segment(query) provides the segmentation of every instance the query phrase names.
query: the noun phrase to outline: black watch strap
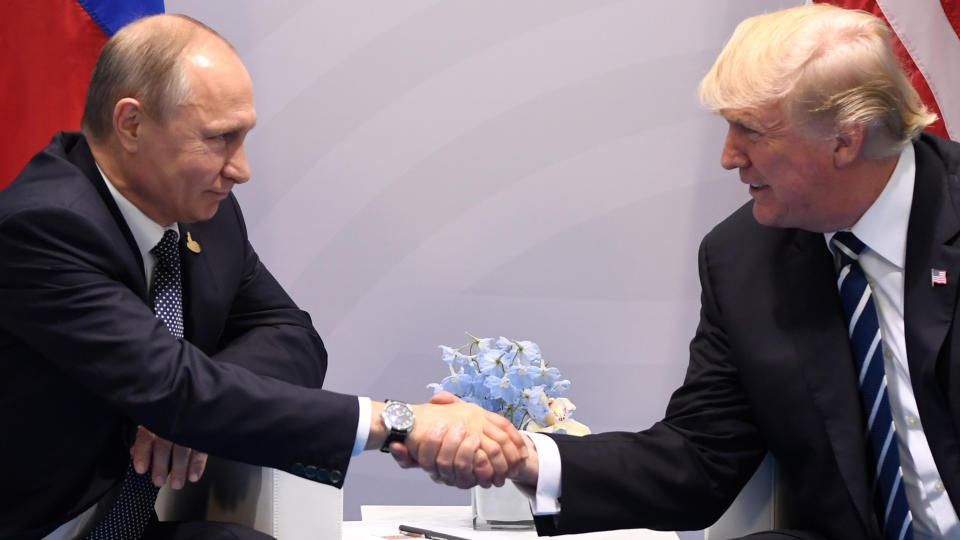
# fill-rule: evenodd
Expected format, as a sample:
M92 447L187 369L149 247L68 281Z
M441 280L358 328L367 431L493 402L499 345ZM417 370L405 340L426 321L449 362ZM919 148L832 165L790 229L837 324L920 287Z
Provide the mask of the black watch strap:
M393 429L391 429L387 434L382 446L381 445L380 451L386 453L390 451L389 447L391 442L396 441L400 442L404 442L408 434L408 433L400 431Z

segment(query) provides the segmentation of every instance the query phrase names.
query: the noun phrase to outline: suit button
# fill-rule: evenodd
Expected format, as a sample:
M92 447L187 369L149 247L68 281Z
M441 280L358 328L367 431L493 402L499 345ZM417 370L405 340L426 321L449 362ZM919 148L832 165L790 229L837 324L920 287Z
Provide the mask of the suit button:
M316 475L315 480L319 482L326 483L329 481L329 475L327 469L318 469Z
M941 493L945 492L945 487L943 483L943 482L938 480L935 484L934 488L936 492Z
M302 463L297 462L292 465L291 469L291 473L297 476L303 476L304 474L304 467Z
M313 465L309 465L305 467L305 477L310 479L314 479L316 477L317 471L317 467Z
M335 469L329 473L329 478L332 483L337 484L341 483L343 479L343 473L340 471Z

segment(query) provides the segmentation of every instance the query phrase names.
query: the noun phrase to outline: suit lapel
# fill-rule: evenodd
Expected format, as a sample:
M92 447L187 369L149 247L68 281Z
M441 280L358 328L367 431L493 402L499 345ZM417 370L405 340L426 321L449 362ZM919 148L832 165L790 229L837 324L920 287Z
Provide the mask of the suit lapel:
M960 181L955 147L924 135L915 145L917 162L916 179L908 232L904 286L905 291L904 310L907 355L912 383L925 434L941 477L956 510L960 514L960 486L957 481L960 476L960 459L957 452L956 396L949 394L956 386L956 365L956 340L954 336L952 353L945 351L945 341L956 323L954 319L960 279L960 247L957 239L960 226L956 205L960 198ZM932 285L931 269L946 270L947 285Z
M126 253L122 253L127 259L134 278L134 292L138 294L145 303L149 303L146 282L143 269L144 265L140 251L132 234L105 182L97 167L85 137L74 135L78 137L75 144L68 151L68 159L82 171L84 175L94 188L114 221L129 249ZM63 133L64 137L72 134Z
M942 160L923 142L916 143L916 180L908 230L904 284L904 319L909 322L905 327L908 362L915 393L936 387L935 373L938 354L951 327L960 279L960 246L955 245L960 225L952 201L957 200L958 193L950 193L951 189L956 190L957 181L950 182ZM947 270L947 284L933 286L931 278L931 269Z
M876 523L872 510L863 431L865 423L849 340L836 286L836 272L823 235L797 230L792 247L787 250L784 270L787 286L783 292L787 304L794 307L788 327L809 390L825 428L841 474L859 514L865 530L876 530Z
M221 305L223 296L218 282L214 277L210 264L210 253L203 250L203 235L196 232L196 224L179 224L181 238L179 242L182 272L184 322L186 339L201 349L209 353L217 347L216 339L219 335L219 328L209 322L217 317L203 317L202 313L212 311L212 307ZM187 245L187 233L199 246L199 253L189 249Z

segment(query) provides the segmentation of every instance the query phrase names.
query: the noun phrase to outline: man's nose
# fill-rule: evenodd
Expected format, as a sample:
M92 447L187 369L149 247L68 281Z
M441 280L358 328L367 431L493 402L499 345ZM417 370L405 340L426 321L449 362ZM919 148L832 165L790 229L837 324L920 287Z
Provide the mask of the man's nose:
M750 163L748 156L737 146L736 136L729 130L721 154L721 164L724 169L730 170L738 168L746 168Z
M241 143L228 159L223 171L223 175L232 181L239 184L245 183L250 177L250 172L245 152L244 145Z

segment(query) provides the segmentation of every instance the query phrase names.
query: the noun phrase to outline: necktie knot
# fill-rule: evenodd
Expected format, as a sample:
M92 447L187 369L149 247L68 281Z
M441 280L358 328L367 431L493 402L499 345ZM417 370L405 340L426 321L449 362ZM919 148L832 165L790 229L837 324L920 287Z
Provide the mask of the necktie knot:
M850 262L858 260L859 256L867 246L852 233L848 231L839 231L833 235L832 241L841 257L842 267Z
M164 233L161 239L150 251L156 258L158 266L170 268L179 266L178 233L171 229L167 229Z

